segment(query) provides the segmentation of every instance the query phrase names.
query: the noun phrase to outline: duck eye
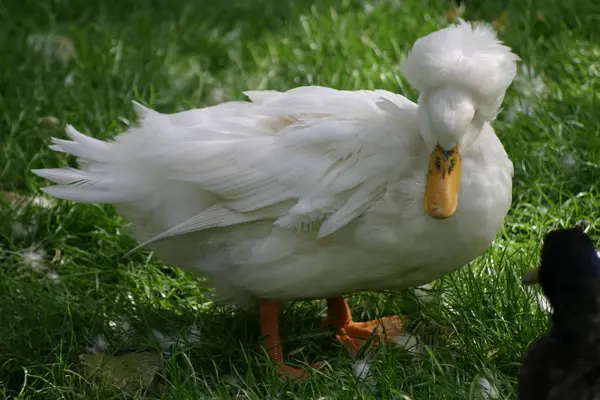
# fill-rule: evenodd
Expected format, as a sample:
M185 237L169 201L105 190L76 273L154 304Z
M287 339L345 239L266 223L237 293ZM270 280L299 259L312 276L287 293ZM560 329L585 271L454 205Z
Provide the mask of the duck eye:
M596 271L596 273L600 274L600 251L595 250L592 262L594 264Z

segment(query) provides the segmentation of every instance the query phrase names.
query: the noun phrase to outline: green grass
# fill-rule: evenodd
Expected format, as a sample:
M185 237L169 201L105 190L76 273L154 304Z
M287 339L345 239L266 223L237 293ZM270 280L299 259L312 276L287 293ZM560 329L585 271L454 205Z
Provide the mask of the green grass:
M383 347L372 359L373 380L356 379L352 373L352 363L330 332L319 329L324 302L298 302L285 309L282 325L289 359L300 363L326 359L331 366L305 383L279 381L272 373L260 346L257 312L217 308L204 296L209 290L181 270L168 267L146 253L123 256L135 243L121 232L124 224L111 208L60 202L50 208L34 205L0 206L0 396L16 399L113 399L127 397L123 392L84 377L77 357L103 333L111 355L131 349L163 351L153 336L153 329L177 335L195 324L202 338L165 354L157 385L131 393L132 398L191 399L353 399L358 398L481 399L478 378L485 377L497 387L501 399L515 398L519 364L525 347L547 327L547 314L540 309L536 295L518 284L522 271L536 264L540 238L547 230L589 219L592 234L598 233L600 145L598 120L600 40L600 3L592 1L507 0L465 3L465 19L491 21L505 14L501 36L523 59L518 79L511 88L495 127L515 165L514 202L504 228L492 248L470 265L435 282L427 302L410 292L350 296L356 318L372 318L388 313L401 313L411 317L411 329L425 342L425 353L415 356L400 348ZM45 183L31 174L30 169L63 165L64 158L46 149L51 136L61 136L66 122L104 139L123 131L133 118L132 98L167 113L240 97L243 89L288 89L297 85L316 84L348 89L383 88L417 99L397 67L416 38L446 25L453 3L419 0L338 0L156 1L10 0L0 3L0 189L33 197ZM62 63L36 50L30 35L52 33L70 39L77 56ZM44 250L43 267L32 268L24 250ZM127 319L134 329L127 335L113 328L119 319Z

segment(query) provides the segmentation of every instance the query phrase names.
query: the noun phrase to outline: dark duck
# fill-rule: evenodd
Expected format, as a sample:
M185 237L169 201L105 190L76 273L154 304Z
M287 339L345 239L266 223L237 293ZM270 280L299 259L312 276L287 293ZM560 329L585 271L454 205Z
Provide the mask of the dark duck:
M541 253L541 263L539 268L526 273L523 278L523 284L539 283L552 308L551 328L549 333L532 344L525 355L521 368L519 380L519 400L585 400L600 399L600 258L591 239L580 228L554 230L546 235Z

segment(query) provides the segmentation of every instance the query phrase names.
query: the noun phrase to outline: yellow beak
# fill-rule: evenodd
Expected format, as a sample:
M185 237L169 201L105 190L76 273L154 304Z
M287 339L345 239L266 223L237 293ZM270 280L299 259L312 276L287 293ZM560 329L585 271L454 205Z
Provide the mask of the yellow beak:
M461 159L457 145L450 151L443 150L438 144L430 157L426 181L424 201L424 207L427 214L436 219L444 219L453 215L458 207L458 196L460 187L461 171Z

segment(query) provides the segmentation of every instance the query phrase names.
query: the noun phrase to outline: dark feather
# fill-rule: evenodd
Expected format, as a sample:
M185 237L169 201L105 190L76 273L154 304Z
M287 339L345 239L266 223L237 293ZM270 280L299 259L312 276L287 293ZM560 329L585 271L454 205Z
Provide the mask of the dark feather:
M542 250L542 258L539 270L539 282L553 309L552 326L549 333L531 345L522 363L519 380L519 399L527 400L600 400L600 262L593 243L589 237L579 229L564 229L550 232L545 238Z

